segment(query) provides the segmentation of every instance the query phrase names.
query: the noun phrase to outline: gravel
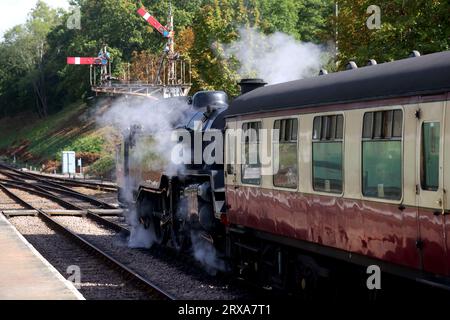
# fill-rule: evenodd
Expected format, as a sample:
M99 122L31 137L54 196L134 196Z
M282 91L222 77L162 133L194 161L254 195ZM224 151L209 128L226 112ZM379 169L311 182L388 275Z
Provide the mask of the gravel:
M117 192L108 192L97 190L95 190L83 187L69 187L73 190L78 192L92 197L96 199L107 203L114 206L118 206Z
M89 219L78 217L55 217L56 220L98 247L108 253L133 270L154 283L177 298L180 299L198 299L213 300L220 299L227 300L251 298L247 290L243 290L234 286L229 284L231 282L219 276L211 276L207 272L203 271L199 265L187 265L180 256L174 255L167 255L164 249L157 248L148 250L140 249L134 249L127 247L127 239L122 235L116 233L104 227Z
M0 179L7 180L11 179L9 177L5 175L0 173Z
M35 208L37 209L48 210L60 210L64 209L62 206L48 199L38 196L32 194L28 192L26 192L16 188L8 188L10 191L23 200L24 200Z
M107 193L107 192L100 190L98 190L90 188L82 187L78 187L70 186L69 188L77 192L82 193L86 195L94 196L95 195L99 195Z
M117 192L103 192L105 193L100 193L93 195L93 197L99 200L107 203L114 206L119 206L118 203L118 199Z
M85 209L96 209L99 207L98 206L91 203L86 200L82 200L69 195L67 195L62 192L54 190L47 190L51 193L61 199L78 207L78 208Z
M123 227L123 228L130 229L130 227L126 220L122 215L117 215L119 216L102 216L103 219L107 220Z
M81 282L79 290L84 297L88 300L146 300L152 298L150 294L127 280L117 271L112 269L96 256L88 252L74 243L63 235L56 233L51 229L38 217L14 217L9 220L39 252L66 278L70 277L66 270L70 266L79 266L81 273Z
M22 205L18 204L8 196L2 191L0 191L0 210L18 210L25 209Z

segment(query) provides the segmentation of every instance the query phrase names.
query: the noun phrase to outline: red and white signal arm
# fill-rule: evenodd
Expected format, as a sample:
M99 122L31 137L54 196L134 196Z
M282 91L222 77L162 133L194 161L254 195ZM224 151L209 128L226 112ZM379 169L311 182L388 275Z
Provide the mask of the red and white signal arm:
M168 38L172 36L172 35L166 27L165 27L157 20L143 7L139 9L138 9L137 13L141 16L152 26L165 37Z
M67 57L67 64L72 65L97 65L101 64L101 59L97 57Z

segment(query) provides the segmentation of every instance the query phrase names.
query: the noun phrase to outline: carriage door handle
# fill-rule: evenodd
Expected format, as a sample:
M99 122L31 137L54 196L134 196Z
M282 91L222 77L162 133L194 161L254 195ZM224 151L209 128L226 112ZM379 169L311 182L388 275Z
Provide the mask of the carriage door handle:
M436 202L439 206L442 209L439 211L435 211L434 214L435 216L442 215L444 216L449 214L449 212L446 212L445 209L444 202L442 198L441 198L436 201Z

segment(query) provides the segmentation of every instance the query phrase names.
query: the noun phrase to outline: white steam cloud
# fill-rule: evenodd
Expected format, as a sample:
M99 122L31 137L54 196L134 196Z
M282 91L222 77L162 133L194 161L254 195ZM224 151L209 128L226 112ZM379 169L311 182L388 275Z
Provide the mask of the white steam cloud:
M128 241L128 247L133 248L139 248L150 249L156 239L154 234L150 229L145 229L145 227L141 224L139 222L136 210L133 207L132 210L128 212L127 217L126 215L126 220L131 227L130 234Z
M243 78L251 78L255 77L263 79L270 84L275 84L305 78L318 73L326 53L322 47L312 43L306 43L298 41L290 35L278 32L268 35L259 32L254 28L241 28L239 31L239 39L229 44L222 45L223 52L223 56L228 59L232 57L236 58L240 63L239 75Z
M139 135L141 137L145 136L149 139L135 139L135 144L132 149L131 162L140 164L134 169L167 171L174 174L179 167L171 161L172 152L177 142L173 138L172 133L175 124L185 121L185 115L190 105L180 99L164 99L156 101L136 97L132 98L121 98L113 102L112 105L97 121L100 125L112 125L123 134L127 135L132 127L138 126L140 128Z
M137 137L130 152L130 176L124 177L122 195L128 203L133 203L133 191L144 172L164 171L174 173L179 169L171 160L171 152L176 143L172 137L174 124L184 121L185 112L189 107L187 103L181 100L165 99L156 102L151 100L133 97L135 98L121 98L114 101L110 107L97 118L97 123L102 126L112 126L122 134L127 135L132 127L138 126L141 128L139 134L143 139ZM136 210L133 206L124 216L131 227L131 231L128 246L134 248L150 248L156 238L149 229L145 229L139 222Z
M199 232L191 231L191 240L193 253L194 257L203 267L210 275L216 275L220 271L226 271L227 269L224 260L220 259L214 246L214 245L205 238Z

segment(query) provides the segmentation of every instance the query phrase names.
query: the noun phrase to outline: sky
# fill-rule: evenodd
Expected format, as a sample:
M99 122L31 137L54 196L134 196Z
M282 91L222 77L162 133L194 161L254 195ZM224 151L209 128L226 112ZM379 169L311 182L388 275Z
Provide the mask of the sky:
M26 20L29 12L36 6L37 0L0 0L0 38L2 38L5 31L16 25L24 23ZM69 8L69 0L43 0L52 7L57 8L55 7Z

